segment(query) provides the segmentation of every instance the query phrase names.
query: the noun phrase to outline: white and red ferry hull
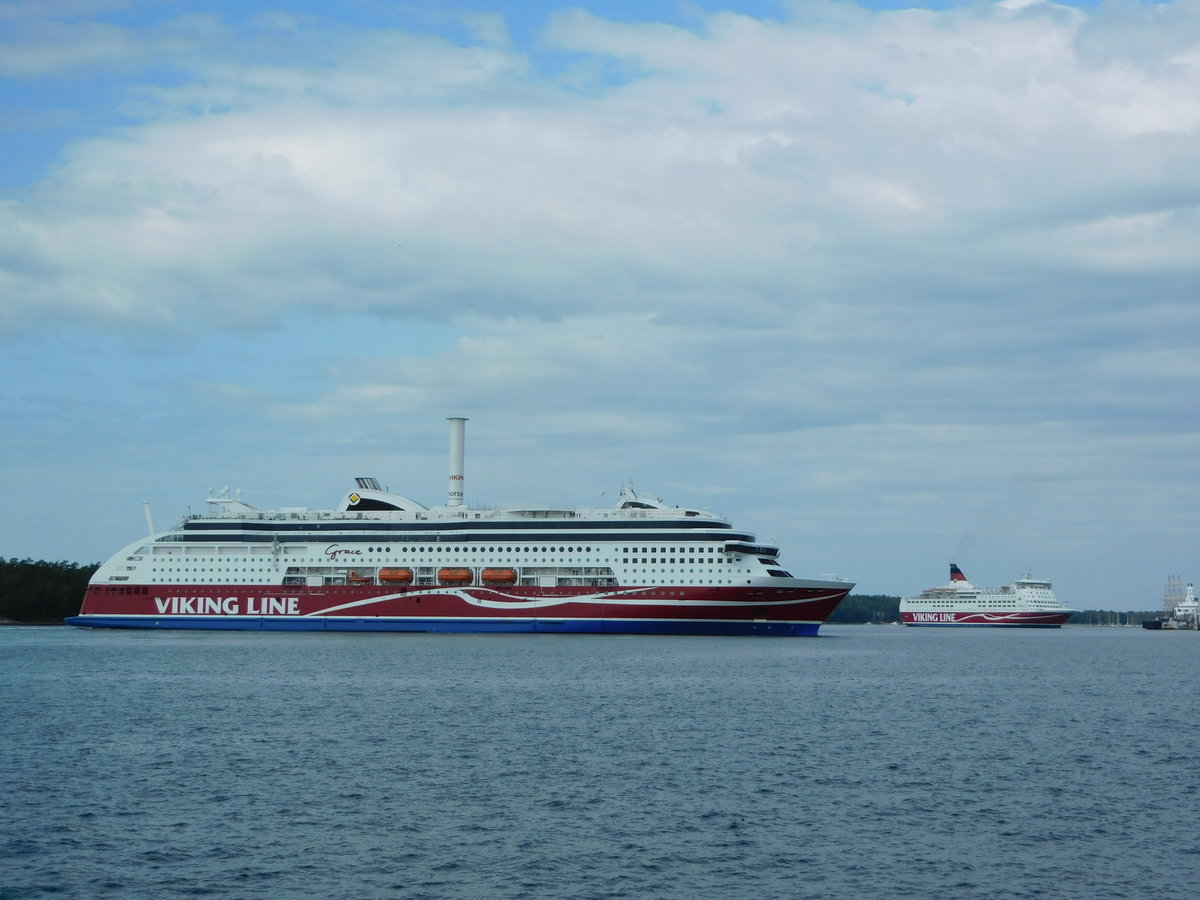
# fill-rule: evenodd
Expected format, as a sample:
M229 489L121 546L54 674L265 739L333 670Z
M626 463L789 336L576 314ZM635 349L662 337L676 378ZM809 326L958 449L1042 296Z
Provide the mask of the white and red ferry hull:
M68 624L91 627L183 629L501 633L524 632L813 636L852 586L817 584L811 587L766 588L762 587L527 587L447 586L390 588L374 586L330 585L319 587L254 585L90 585L80 615L67 619Z
M902 623L909 626L1024 627L1059 628L1070 618L1072 611L1068 610L1063 612L1043 611L1005 611L1001 612L973 611L905 611L900 613Z

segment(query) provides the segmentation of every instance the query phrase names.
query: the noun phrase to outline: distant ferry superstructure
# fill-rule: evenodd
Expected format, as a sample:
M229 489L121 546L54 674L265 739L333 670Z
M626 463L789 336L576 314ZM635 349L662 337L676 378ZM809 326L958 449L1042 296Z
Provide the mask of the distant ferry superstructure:
M97 627L450 632L536 632L812 635L854 585L843 581L796 578L780 567L779 551L708 511L670 506L625 488L612 509L511 508L479 509L463 505L464 418L452 418L448 505L430 508L382 488L375 478L361 477L335 510L257 509L226 493L207 498L216 511L187 517L178 528L131 543L96 570L79 613L68 624Z
M916 597L902 598L899 608L901 620L907 626L995 626L1018 627L1061 627L1075 611L1062 605L1058 600L1049 581L1032 578L1028 573L1011 585L997 588L979 588L970 583L957 565L950 564L950 584L924 590Z

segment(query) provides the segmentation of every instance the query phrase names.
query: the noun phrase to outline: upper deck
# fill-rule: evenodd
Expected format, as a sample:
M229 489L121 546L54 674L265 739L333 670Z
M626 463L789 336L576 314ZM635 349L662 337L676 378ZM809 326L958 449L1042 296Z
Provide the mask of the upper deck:
M723 552L766 559L777 558L778 548L759 543L753 534L733 530L729 521L708 511L668 506L661 501L623 492L616 506L608 509L423 507L397 494L361 488L348 494L339 509L319 510L300 508L258 509L226 494L208 497L215 510L187 517L177 529L155 536L154 543L221 544L286 544L336 541L357 544L489 546L502 542L536 545L559 544L623 544L640 546L682 543L719 546ZM363 499L375 501L371 509L359 509Z

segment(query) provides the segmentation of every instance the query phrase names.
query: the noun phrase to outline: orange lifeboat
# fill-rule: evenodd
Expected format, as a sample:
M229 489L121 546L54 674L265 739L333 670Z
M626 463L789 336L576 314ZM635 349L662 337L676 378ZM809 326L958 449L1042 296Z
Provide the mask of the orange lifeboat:
M352 584L368 584L374 582L371 576L363 575L356 571L350 571L347 576L347 581Z
M481 574L482 581L487 584L514 584L517 579L517 575L514 569L508 568L485 568Z
M441 584L466 584L471 582L472 578L472 574L470 569L462 568L453 568L448 567L439 569L438 574L438 579Z
M379 573L379 579L382 583L391 584L404 584L411 583L413 579L413 573L411 569L405 568L382 568Z

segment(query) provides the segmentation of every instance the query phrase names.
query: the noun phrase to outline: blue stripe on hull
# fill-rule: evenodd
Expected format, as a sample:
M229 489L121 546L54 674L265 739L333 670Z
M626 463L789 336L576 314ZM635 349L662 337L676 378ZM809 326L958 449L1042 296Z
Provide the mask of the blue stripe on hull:
M820 623L744 622L694 620L625 620L615 619L511 620L401 619L334 617L163 617L77 616L65 619L67 625L101 628L303 631L458 633L523 633L724 635L817 636Z

